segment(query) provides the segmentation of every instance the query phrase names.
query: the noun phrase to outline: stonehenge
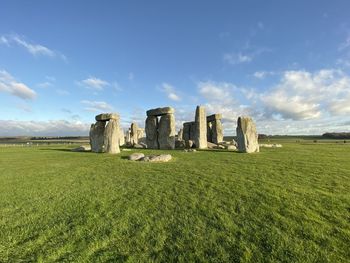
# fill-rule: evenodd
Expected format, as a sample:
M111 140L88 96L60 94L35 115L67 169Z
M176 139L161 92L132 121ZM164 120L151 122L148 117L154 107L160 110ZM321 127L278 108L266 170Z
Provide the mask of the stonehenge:
M236 144L234 140L232 142L224 141L223 137L222 114L214 114L207 116L204 106L196 106L195 121L187 122L183 123L183 127L176 135L175 126L174 108L166 107L153 109L146 111L147 117L145 121L145 129L139 128L138 124L133 122L125 135L119 124L119 115L116 113L103 113L95 116L96 123L91 124L89 135L91 151L98 153L108 153L115 154L120 152L119 146L125 145L137 148L164 149L187 148L208 149L220 149L237 150L244 153L250 153L259 152L258 135L255 124L250 116L240 116L237 121L236 134ZM143 137L145 131L147 137ZM265 145L260 146L265 148Z
M238 150L239 152L248 153L259 152L258 135L255 124L252 119L251 117L239 117L237 121L237 125L236 132L237 136Z
M175 137L176 133L175 128L175 124L174 109L170 107L164 107L162 108L158 108L149 110L146 112L147 116L145 123L146 141L147 147L153 149L175 149Z
M119 145L120 141L119 136L120 138L119 115L116 113L105 113L95 116L96 123L91 125L89 134L91 149L92 152L100 153L104 152L108 153L115 154L120 152Z

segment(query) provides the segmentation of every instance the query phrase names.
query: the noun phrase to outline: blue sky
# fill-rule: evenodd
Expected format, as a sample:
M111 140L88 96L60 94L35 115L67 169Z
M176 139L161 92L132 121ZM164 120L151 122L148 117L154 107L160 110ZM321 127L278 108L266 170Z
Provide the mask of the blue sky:
M276 1L49 1L11 1L0 2L0 136L15 135L86 135L95 115L101 112L117 112L121 115L123 128L127 128L133 120L144 126L145 110L162 106L173 106L176 110L177 129L181 127L182 122L193 120L196 105L205 105L208 113L223 113L225 135L234 134L237 116L250 114L256 122L260 133L277 134L320 134L331 131L350 131L350 2L345 0L327 1Z

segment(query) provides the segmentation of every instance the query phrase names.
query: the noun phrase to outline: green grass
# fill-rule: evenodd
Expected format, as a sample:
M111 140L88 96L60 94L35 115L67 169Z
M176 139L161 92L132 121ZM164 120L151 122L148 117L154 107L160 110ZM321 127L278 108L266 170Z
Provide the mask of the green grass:
M131 162L124 158L132 152L123 152L119 155L70 152L62 146L0 148L0 262L104 262L108 261L149 262L336 262L350 262L350 144L331 143L323 144L302 144L282 142L285 147L278 149L263 148L259 154L241 154L223 151L204 151L193 153L178 151L156 151L162 153L171 153L174 158L170 163L151 163ZM155 151L141 150L147 154Z

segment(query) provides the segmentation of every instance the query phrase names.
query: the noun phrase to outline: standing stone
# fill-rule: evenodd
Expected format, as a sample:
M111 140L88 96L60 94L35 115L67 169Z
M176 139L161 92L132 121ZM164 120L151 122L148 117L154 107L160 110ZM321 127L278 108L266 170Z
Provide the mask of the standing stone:
M237 132L237 139L239 153L240 152L248 153L259 152L258 135L256 128L256 126L252 119L249 117L239 117L237 123L236 134Z
M197 106L196 110L195 121L196 132L195 137L195 142L196 148L200 149L204 149L207 148L207 122L205 108L202 106Z
M148 116L146 119L145 123L146 139L147 148L153 149L157 149L159 148L158 141L158 132L157 128L158 124L158 118L155 116Z
M137 123L134 123L134 121L131 125L131 143L132 145L137 144L138 144L138 131L139 127L138 127Z
M125 136L125 144L129 145L130 143L131 145L131 133L130 129L128 129Z
M123 146L125 143L125 137L124 132L122 128L120 128L119 135L119 146Z
M208 119L207 122L207 142L213 142L212 139L213 141L212 134L213 132L212 127L212 125L213 127L212 122L208 122Z
M223 142L223 131L222 124L220 119L218 119L212 122L212 126L211 130L212 134L211 142L218 144L218 143Z
M173 114L167 114L161 116L158 128L158 135L159 149L175 149L175 133L176 135L175 126L175 119Z
M190 134L191 124L190 122L187 122L183 123L183 140L187 141L190 140Z
M183 140L183 129L180 129L178 133L177 141L178 140L180 141Z
M104 135L106 122L104 121L98 121L94 124L92 124L90 130L89 135L90 139L91 151L94 152L99 153L104 152Z
M144 129L140 128L137 130L137 136L138 140L144 137Z
M119 135L120 133L119 120L111 119L110 120L107 124L104 133L104 139L105 151L106 153L115 154L120 152L119 145Z

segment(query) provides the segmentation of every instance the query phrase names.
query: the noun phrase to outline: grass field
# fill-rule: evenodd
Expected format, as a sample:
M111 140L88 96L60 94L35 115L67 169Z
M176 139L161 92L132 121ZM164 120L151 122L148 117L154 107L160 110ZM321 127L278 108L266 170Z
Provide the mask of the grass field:
M224 151L203 151L192 153L177 151L156 151L163 153L171 153L174 158L170 163L147 163L131 162L124 158L132 152L123 152L119 155L70 152L68 146L26 147L0 148L0 262L62 262L104 262L109 261L150 262L350 262L350 143L302 143L282 142L284 147L277 149L263 148L259 154L242 154ZM140 150L149 154L151 150Z

